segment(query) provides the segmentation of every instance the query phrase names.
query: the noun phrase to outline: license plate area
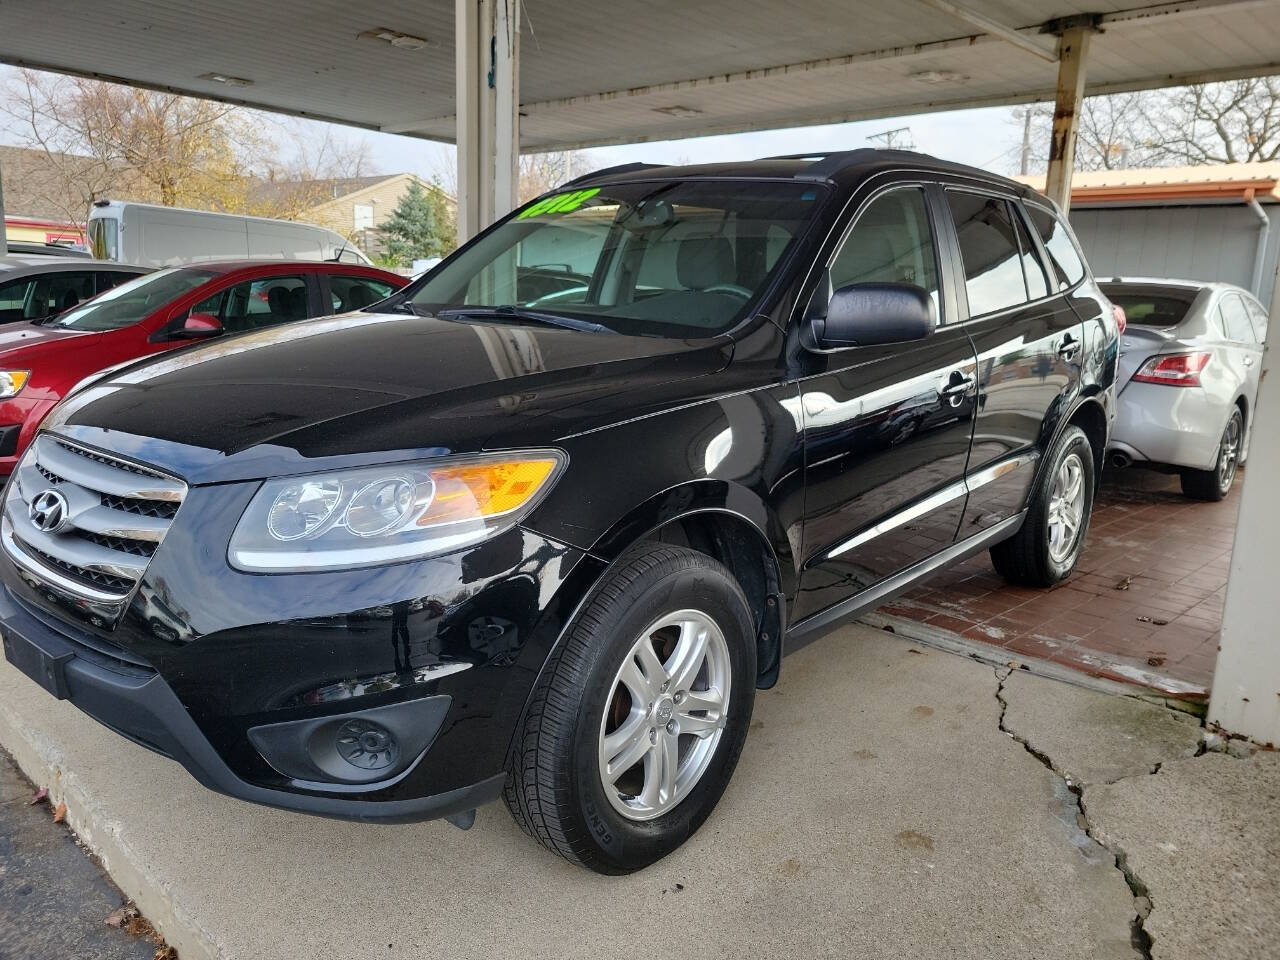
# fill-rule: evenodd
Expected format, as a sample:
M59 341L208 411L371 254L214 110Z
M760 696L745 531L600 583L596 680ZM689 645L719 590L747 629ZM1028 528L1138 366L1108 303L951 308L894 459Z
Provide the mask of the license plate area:
M57 699L67 699L69 695L66 679L65 665L75 655L61 644L55 649L49 649L17 633L9 625L4 625L0 630L4 653L7 660L28 677L40 685Z

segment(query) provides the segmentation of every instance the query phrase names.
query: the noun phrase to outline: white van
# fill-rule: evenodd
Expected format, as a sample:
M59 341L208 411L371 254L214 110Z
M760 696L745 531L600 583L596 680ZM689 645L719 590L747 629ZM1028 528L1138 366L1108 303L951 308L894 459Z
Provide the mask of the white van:
M370 264L365 255L336 232L318 226L296 222L118 201L97 201L90 212L87 231L90 249L96 257L140 266L159 267L204 260L242 258L310 260Z

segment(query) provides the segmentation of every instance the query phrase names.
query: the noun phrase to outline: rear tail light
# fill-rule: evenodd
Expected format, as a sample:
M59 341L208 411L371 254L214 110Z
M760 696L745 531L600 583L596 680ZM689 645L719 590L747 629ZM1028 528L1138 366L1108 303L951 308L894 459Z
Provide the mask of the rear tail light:
M1118 305L1112 304L1113 315L1118 329L1118 334L1123 334L1127 326L1127 319L1124 309Z
M1200 374L1210 360L1211 354L1207 352L1191 352L1178 354L1159 355L1149 358L1134 376L1133 381L1175 386L1201 386Z

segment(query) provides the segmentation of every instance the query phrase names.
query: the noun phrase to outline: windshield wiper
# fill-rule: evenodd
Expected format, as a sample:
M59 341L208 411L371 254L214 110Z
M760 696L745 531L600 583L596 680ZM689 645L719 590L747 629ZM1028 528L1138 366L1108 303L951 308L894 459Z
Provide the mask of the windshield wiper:
M575 331L612 334L617 332L605 325L562 315L537 311L511 305L504 305L495 307L484 306L448 308L435 311L439 319L476 318L513 319L536 323Z

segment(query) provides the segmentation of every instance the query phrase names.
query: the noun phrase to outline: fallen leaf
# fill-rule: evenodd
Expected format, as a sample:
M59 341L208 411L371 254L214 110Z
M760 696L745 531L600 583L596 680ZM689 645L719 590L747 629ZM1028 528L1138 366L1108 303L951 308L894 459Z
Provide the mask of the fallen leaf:
M65 822L67 812L67 808L65 802L59 802L55 810L53 821L56 825Z
M1125 576L1124 578L1115 584L1114 589L1119 590L1129 590L1132 582L1132 576Z
M106 918L105 923L110 926L116 928L122 928L139 914L137 910L132 904L125 904L114 911Z
M178 955L176 949L169 945L165 945L158 948L155 952L153 960L177 960Z
M28 805L36 805L48 799L48 787L41 787L31 799L28 803Z
M1156 667L1162 666L1165 662L1166 658L1163 656L1152 656L1147 658L1147 663L1149 666Z

